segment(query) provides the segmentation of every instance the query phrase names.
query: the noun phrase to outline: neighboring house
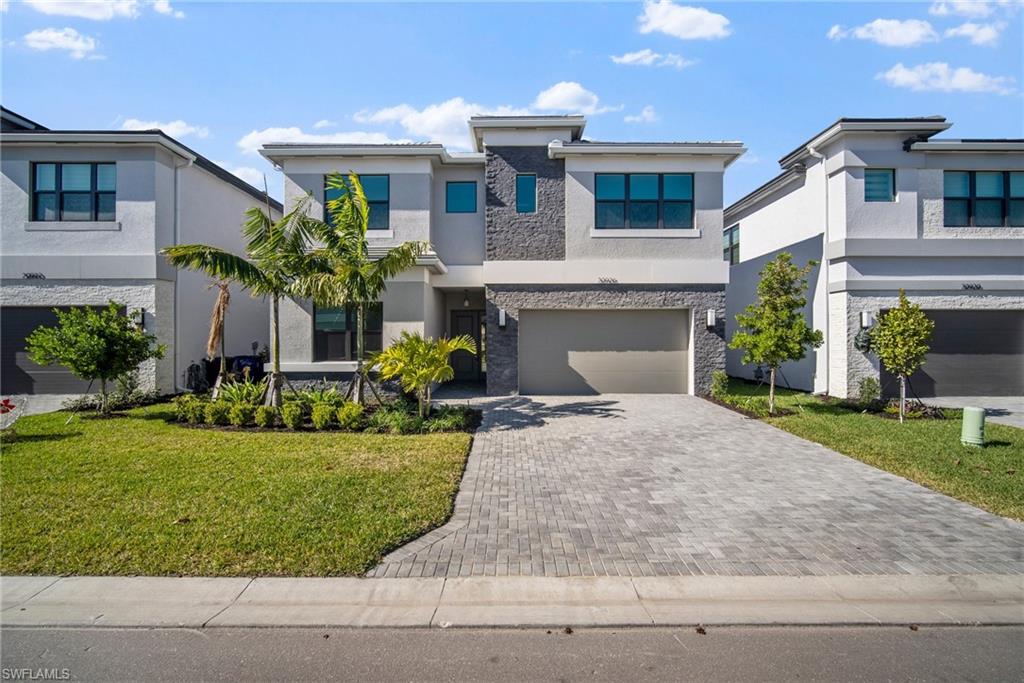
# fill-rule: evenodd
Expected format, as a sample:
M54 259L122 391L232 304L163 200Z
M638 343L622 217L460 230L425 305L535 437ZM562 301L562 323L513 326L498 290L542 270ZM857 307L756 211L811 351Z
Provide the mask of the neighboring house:
M740 143L600 143L580 140L586 120L580 116L482 117L468 121L475 152L455 155L439 145L268 144L261 153L285 172L287 207L307 191L314 197L314 212L323 212L325 174L335 171L359 173L371 205L370 230L371 249L419 239L433 245L416 268L394 280L368 318L368 348L381 349L405 329L431 336L471 334L485 349L476 358L464 353L454 359L457 380L486 380L488 394L590 394L610 392L708 393L712 370L724 368L723 318L728 267L720 258L724 169L745 151ZM353 315L345 310L317 308L307 301L288 301L281 305L283 370L293 376L317 377L350 373L354 367Z
M973 140L931 139L951 126L943 117L913 118L839 119L780 160L783 173L726 208L722 255L732 264L728 292L727 331L730 339L736 327L734 316L754 299L758 273L766 262L784 250L792 253L796 262L820 261L811 274L807 310L810 323L825 334L825 344L801 362L783 365L783 384L845 398L856 394L862 378L878 377L887 396L898 389L895 379L882 370L874 354L860 352L854 342L859 332L873 324L881 312L895 305L900 287L935 321L932 349L922 370L911 377L912 391L920 396L989 395L1024 395L1024 140ZM741 364L739 351L728 351L728 373L751 379L757 369Z
M202 242L241 253L244 245L240 231L246 209L269 206L275 217L280 216L281 204L160 131L52 131L6 109L2 109L2 230L0 234L0 323L2 327L2 358L0 362L0 394L70 394L83 392L88 384L59 367L40 368L27 358L24 339L35 327L56 322L52 308L85 305L104 305L111 299L126 306L125 314L141 319L144 329L168 347L165 359L146 363L139 372L142 387L168 393L182 386L186 367L204 358L214 291L208 290L209 277L171 268L158 251L172 244ZM253 342L262 347L268 339L268 306L234 287L226 328L227 355L252 354Z

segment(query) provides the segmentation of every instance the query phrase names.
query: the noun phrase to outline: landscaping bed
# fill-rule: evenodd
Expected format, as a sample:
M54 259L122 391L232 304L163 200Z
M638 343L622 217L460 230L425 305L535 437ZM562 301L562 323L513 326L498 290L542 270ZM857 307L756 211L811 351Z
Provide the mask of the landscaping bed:
M776 389L776 409L787 413L767 417L768 386L731 379L725 392L716 394L716 402L739 409L745 414L869 464L1000 515L1024 521L1024 430L990 422L986 424L986 444L983 449L960 444L961 411L945 409L941 417L912 417L902 424L888 411L873 406L863 409L849 402L783 389Z
M444 523L450 515L473 436L466 432L401 435L382 433L272 429L195 429L176 423L173 405L164 403L103 420L75 418L67 425L68 412L23 417L0 437L0 474L4 493L0 499L0 570L3 574L160 575L244 576L257 575L326 576L363 574L386 553Z

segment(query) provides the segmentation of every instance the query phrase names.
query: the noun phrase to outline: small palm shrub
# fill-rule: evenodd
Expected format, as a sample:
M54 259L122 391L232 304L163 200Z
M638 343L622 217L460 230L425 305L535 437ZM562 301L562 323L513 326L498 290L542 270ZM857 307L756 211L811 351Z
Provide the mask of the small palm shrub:
M287 428L294 430L301 429L304 423L305 414L304 407L300 402L288 402L281 408L281 415L282 421Z
M264 428L271 428L275 426L277 420L278 412L274 406L268 406L262 405L255 408L254 421L256 426Z
M240 404L258 405L263 397L266 385L262 382L240 381L224 383L221 387L218 396L218 401L224 401L230 404Z
M328 429L334 421L337 409L333 406L326 403L319 403L312 406L311 419L314 428L318 430Z
M454 371L450 364L450 355L457 351L464 351L475 355L477 351L475 341L467 335L452 338L426 339L418 333L402 332L400 338L383 351L373 356L372 365L379 368L379 375L383 380L398 379L403 390L415 394L419 405L418 414L421 419L429 415L431 388L434 384L451 380L454 376Z
M375 433L406 434L418 433L422 431L424 420L416 415L411 414L404 409L391 406L382 406L371 414L367 422L366 431Z
M712 373L712 378L710 390L711 396L715 398L720 399L728 394L729 386L729 378L726 372L721 370L717 370Z
M205 405L205 420L207 424L223 426L229 424L230 403L219 401L214 401Z
M347 402L337 409L336 418L339 425L342 429L354 431L359 429L361 425L364 411L363 406L354 402Z
M251 404L239 402L230 405L229 414L229 420L232 425L240 427L250 426L253 423L255 414L256 407Z
M309 407L315 406L319 404L326 404L336 409L346 402L343 392L339 391L337 383L329 383L325 382L319 382L299 391L294 393L293 399Z
M424 424L426 431L431 433L444 432L467 431L472 429L478 417L478 412L466 406L441 406Z

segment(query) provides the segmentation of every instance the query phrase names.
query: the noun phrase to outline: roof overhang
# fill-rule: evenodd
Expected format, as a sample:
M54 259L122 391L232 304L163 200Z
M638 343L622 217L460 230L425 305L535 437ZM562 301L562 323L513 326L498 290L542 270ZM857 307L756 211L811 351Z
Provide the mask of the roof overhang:
M567 115L562 116L474 116L470 118L468 123L475 150L481 153L483 149L483 137L484 131L507 131L546 130L550 129L561 130L569 129L572 141L580 139L586 124L586 118L581 115Z
M637 143L615 143L583 142L566 144L560 141L553 141L548 146L548 157L554 159L565 158L573 156L603 155L608 156L716 156L725 158L725 166L729 165L747 151L741 142L721 142Z
M986 153L1019 153L1024 152L1024 140L935 140L937 141L915 142L910 145L910 151L953 153L959 152Z
M484 155L475 153L450 153L440 144L379 145L337 144L281 144L269 143L260 148L260 154L278 166L283 160L297 158L335 158L339 157L360 158L421 158L430 159L442 164L469 165L479 165L484 163Z
M779 160L779 164L784 168L803 161L811 156L810 150L829 144L850 133L882 133L905 134L923 139L948 129L952 125L942 117L925 117L916 119L841 119L830 126Z
M29 131L6 131L0 134L0 143L7 145L25 144L38 145L71 145L110 146L133 145L158 146L189 162L195 161L198 157L195 153L160 132L151 131L133 132L61 132Z

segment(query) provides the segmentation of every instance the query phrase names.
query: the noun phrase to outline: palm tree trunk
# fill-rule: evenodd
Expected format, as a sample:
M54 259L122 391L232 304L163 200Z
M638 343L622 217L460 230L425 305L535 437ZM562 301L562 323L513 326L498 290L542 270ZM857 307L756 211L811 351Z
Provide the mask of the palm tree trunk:
M224 336L224 324L222 320L220 327L220 361L218 375L211 393L211 399L216 401L219 396L220 390L222 386L227 380L226 347Z
M279 296L275 294L272 298L271 341L272 371L268 381L264 404L280 408L282 404L282 378L280 366L280 344L279 321Z
M356 380L357 384L356 393L356 402L361 405L364 403L364 371L363 367L364 357L364 305L361 301L357 306L357 337L356 341L357 345L357 361Z
M770 370L770 383L769 406L769 414L774 414L775 386L776 370L773 366Z

